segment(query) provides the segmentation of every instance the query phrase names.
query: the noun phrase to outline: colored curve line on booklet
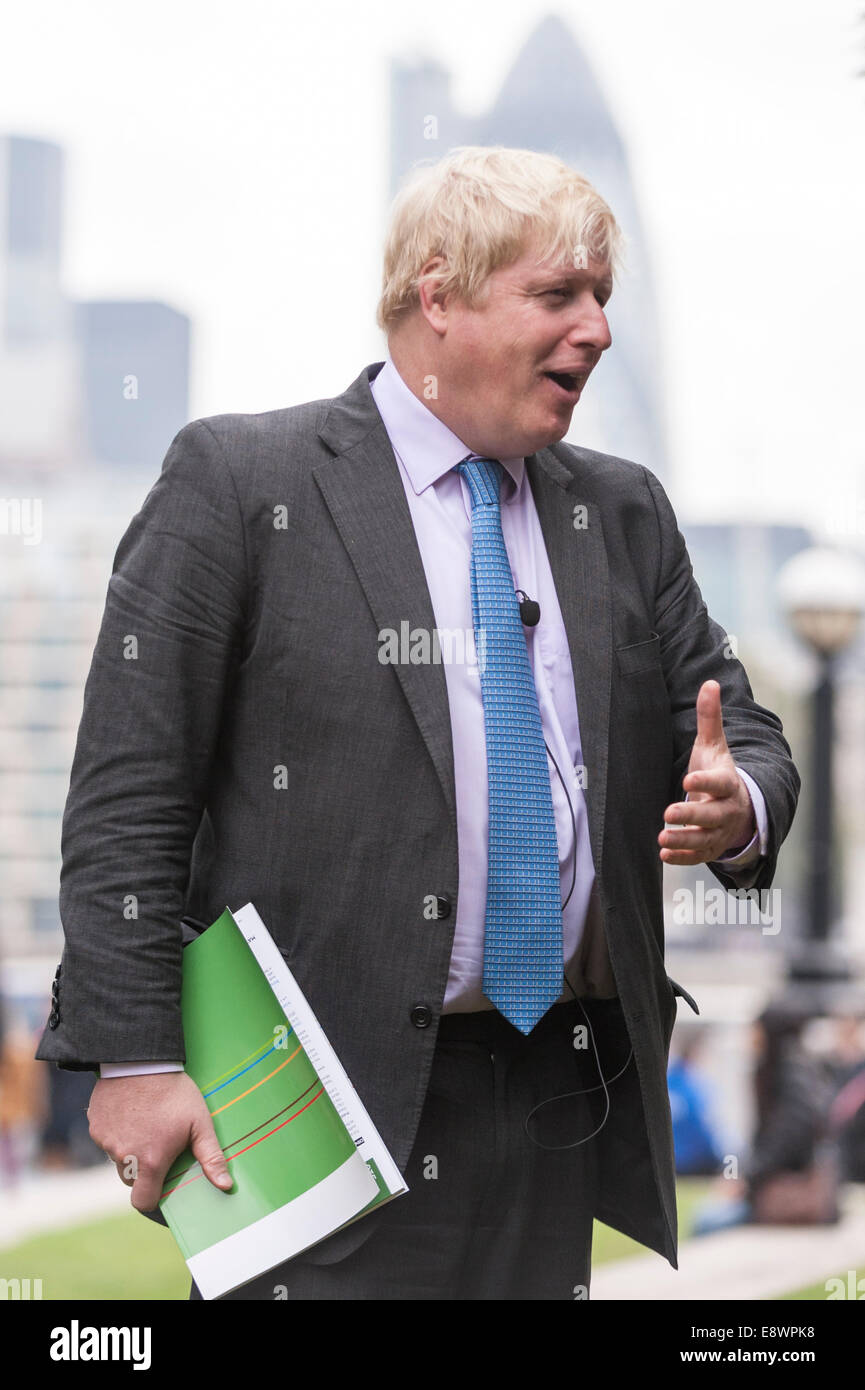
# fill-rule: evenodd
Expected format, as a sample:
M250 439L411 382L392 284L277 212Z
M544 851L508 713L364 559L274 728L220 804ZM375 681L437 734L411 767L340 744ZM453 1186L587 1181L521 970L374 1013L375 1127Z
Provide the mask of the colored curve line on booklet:
M253 1093L283 1070L302 1050L299 1044L294 1053L265 1077L261 1079L239 1095L210 1112L212 1116L216 1116Z
M235 1080L246 1071L251 1070L269 1055L284 1048L269 1039L254 1053L242 1060L234 1069L224 1073L202 1087L202 1092L206 1100L217 1091ZM288 1027L285 1037L291 1036L294 1030Z
M324 1092L323 1088L318 1091L317 1095L313 1097L301 1111L298 1111L296 1115L292 1116L267 1134L263 1135L245 1148L238 1151L238 1153L229 1155L227 1151L232 1145L223 1145L223 1151L225 1155L227 1164L231 1162L242 1154L247 1152L254 1147L278 1132L294 1120L314 1103ZM196 1181L204 1176L199 1164L199 1172L188 1178L186 1182L182 1183L177 1183L167 1191L163 1193L163 1197L170 1196L172 1192L177 1191L179 1188L187 1186L190 1182ZM272 1123L272 1120L278 1118L279 1115L285 1113L285 1109L289 1109L299 1100L304 1097L300 1096L290 1105L285 1107L282 1111L277 1112L277 1114L264 1121L262 1125L257 1126L256 1129L249 1132L251 1134L256 1133L258 1129L262 1128L267 1124ZM232 1142L235 1144L239 1143L249 1136L248 1135ZM313 1088L315 1082L302 1094L306 1095ZM183 1176L179 1174L176 1176Z

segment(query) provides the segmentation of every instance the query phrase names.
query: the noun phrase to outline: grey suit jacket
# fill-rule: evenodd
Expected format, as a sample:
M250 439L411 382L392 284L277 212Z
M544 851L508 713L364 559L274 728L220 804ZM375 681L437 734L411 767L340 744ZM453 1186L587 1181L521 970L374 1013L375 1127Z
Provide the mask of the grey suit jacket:
M54 1007L36 1055L72 1069L95 1069L100 1060L182 1059L180 917L214 920L224 907L254 902L304 989L399 1166L407 1162L424 1102L447 977L459 891L452 740L444 667L381 664L377 634L385 627L436 627L398 466L368 385L382 363L366 367L341 396L255 415L224 415L191 422L173 440L159 476L118 547L88 682L63 824L60 905L65 937ZM665 1069L678 991L665 974L659 834L666 805L679 798L696 730L695 700L701 681L720 681L728 746L765 793L771 847L754 886L767 889L794 813L800 782L777 716L755 702L742 664L724 654L724 631L708 616L668 499L654 476L637 464L560 443L527 458L527 469L567 630L580 716L590 838L597 884L581 957L581 988L619 998L635 1059L611 1091L612 1111L598 1139L602 1188L597 1216L676 1262L674 1162ZM375 1214L316 1248L312 1261L337 1260L367 1238ZM431 894L451 901L450 911L431 922L423 909Z

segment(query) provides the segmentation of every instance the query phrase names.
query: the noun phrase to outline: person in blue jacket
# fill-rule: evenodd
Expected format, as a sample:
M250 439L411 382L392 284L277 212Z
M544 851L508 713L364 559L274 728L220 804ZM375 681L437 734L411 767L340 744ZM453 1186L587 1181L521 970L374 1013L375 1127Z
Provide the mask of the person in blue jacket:
M676 1170L678 1174L692 1176L716 1175L723 1164L720 1143L713 1129L711 1118L711 1094L695 1063L704 1035L700 1030L680 1043L677 1055L670 1061L667 1077L672 1119Z

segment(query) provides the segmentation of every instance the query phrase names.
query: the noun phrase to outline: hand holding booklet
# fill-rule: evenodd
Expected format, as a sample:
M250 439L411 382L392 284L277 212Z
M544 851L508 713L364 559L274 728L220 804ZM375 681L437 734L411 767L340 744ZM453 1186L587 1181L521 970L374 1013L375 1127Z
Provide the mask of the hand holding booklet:
M252 903L233 914L227 907L217 921L183 949L182 1009L187 1071L204 1095L235 1186L228 1194L213 1187L189 1149L177 1157L165 1179L159 1206L204 1299L214 1299L284 1262L408 1189L304 996Z

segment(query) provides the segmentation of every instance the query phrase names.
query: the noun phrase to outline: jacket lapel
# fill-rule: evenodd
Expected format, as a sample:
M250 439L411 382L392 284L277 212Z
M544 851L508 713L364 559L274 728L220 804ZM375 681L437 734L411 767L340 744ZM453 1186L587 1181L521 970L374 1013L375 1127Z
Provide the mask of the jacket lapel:
M334 400L319 435L337 454L312 471L357 573L379 632L390 627L400 634L402 622L431 633L437 624L400 474L390 441L368 386L384 363L366 367L343 395ZM442 664L417 665L401 662L393 666L433 762L455 829L456 817L452 738L445 672Z
M382 363L366 366L344 394L334 399L319 434L336 455L314 467L313 474L355 568L379 631L390 627L399 633L401 623L430 632L437 625L398 465L368 385ZM525 460L567 634L576 687L584 759L590 836L596 872L600 870L606 786L610 688L611 639L608 567L598 506L580 495L579 476L547 448ZM393 666L434 765L455 827L456 821L452 735L444 665L399 663ZM585 506L585 526L574 528L574 506Z

